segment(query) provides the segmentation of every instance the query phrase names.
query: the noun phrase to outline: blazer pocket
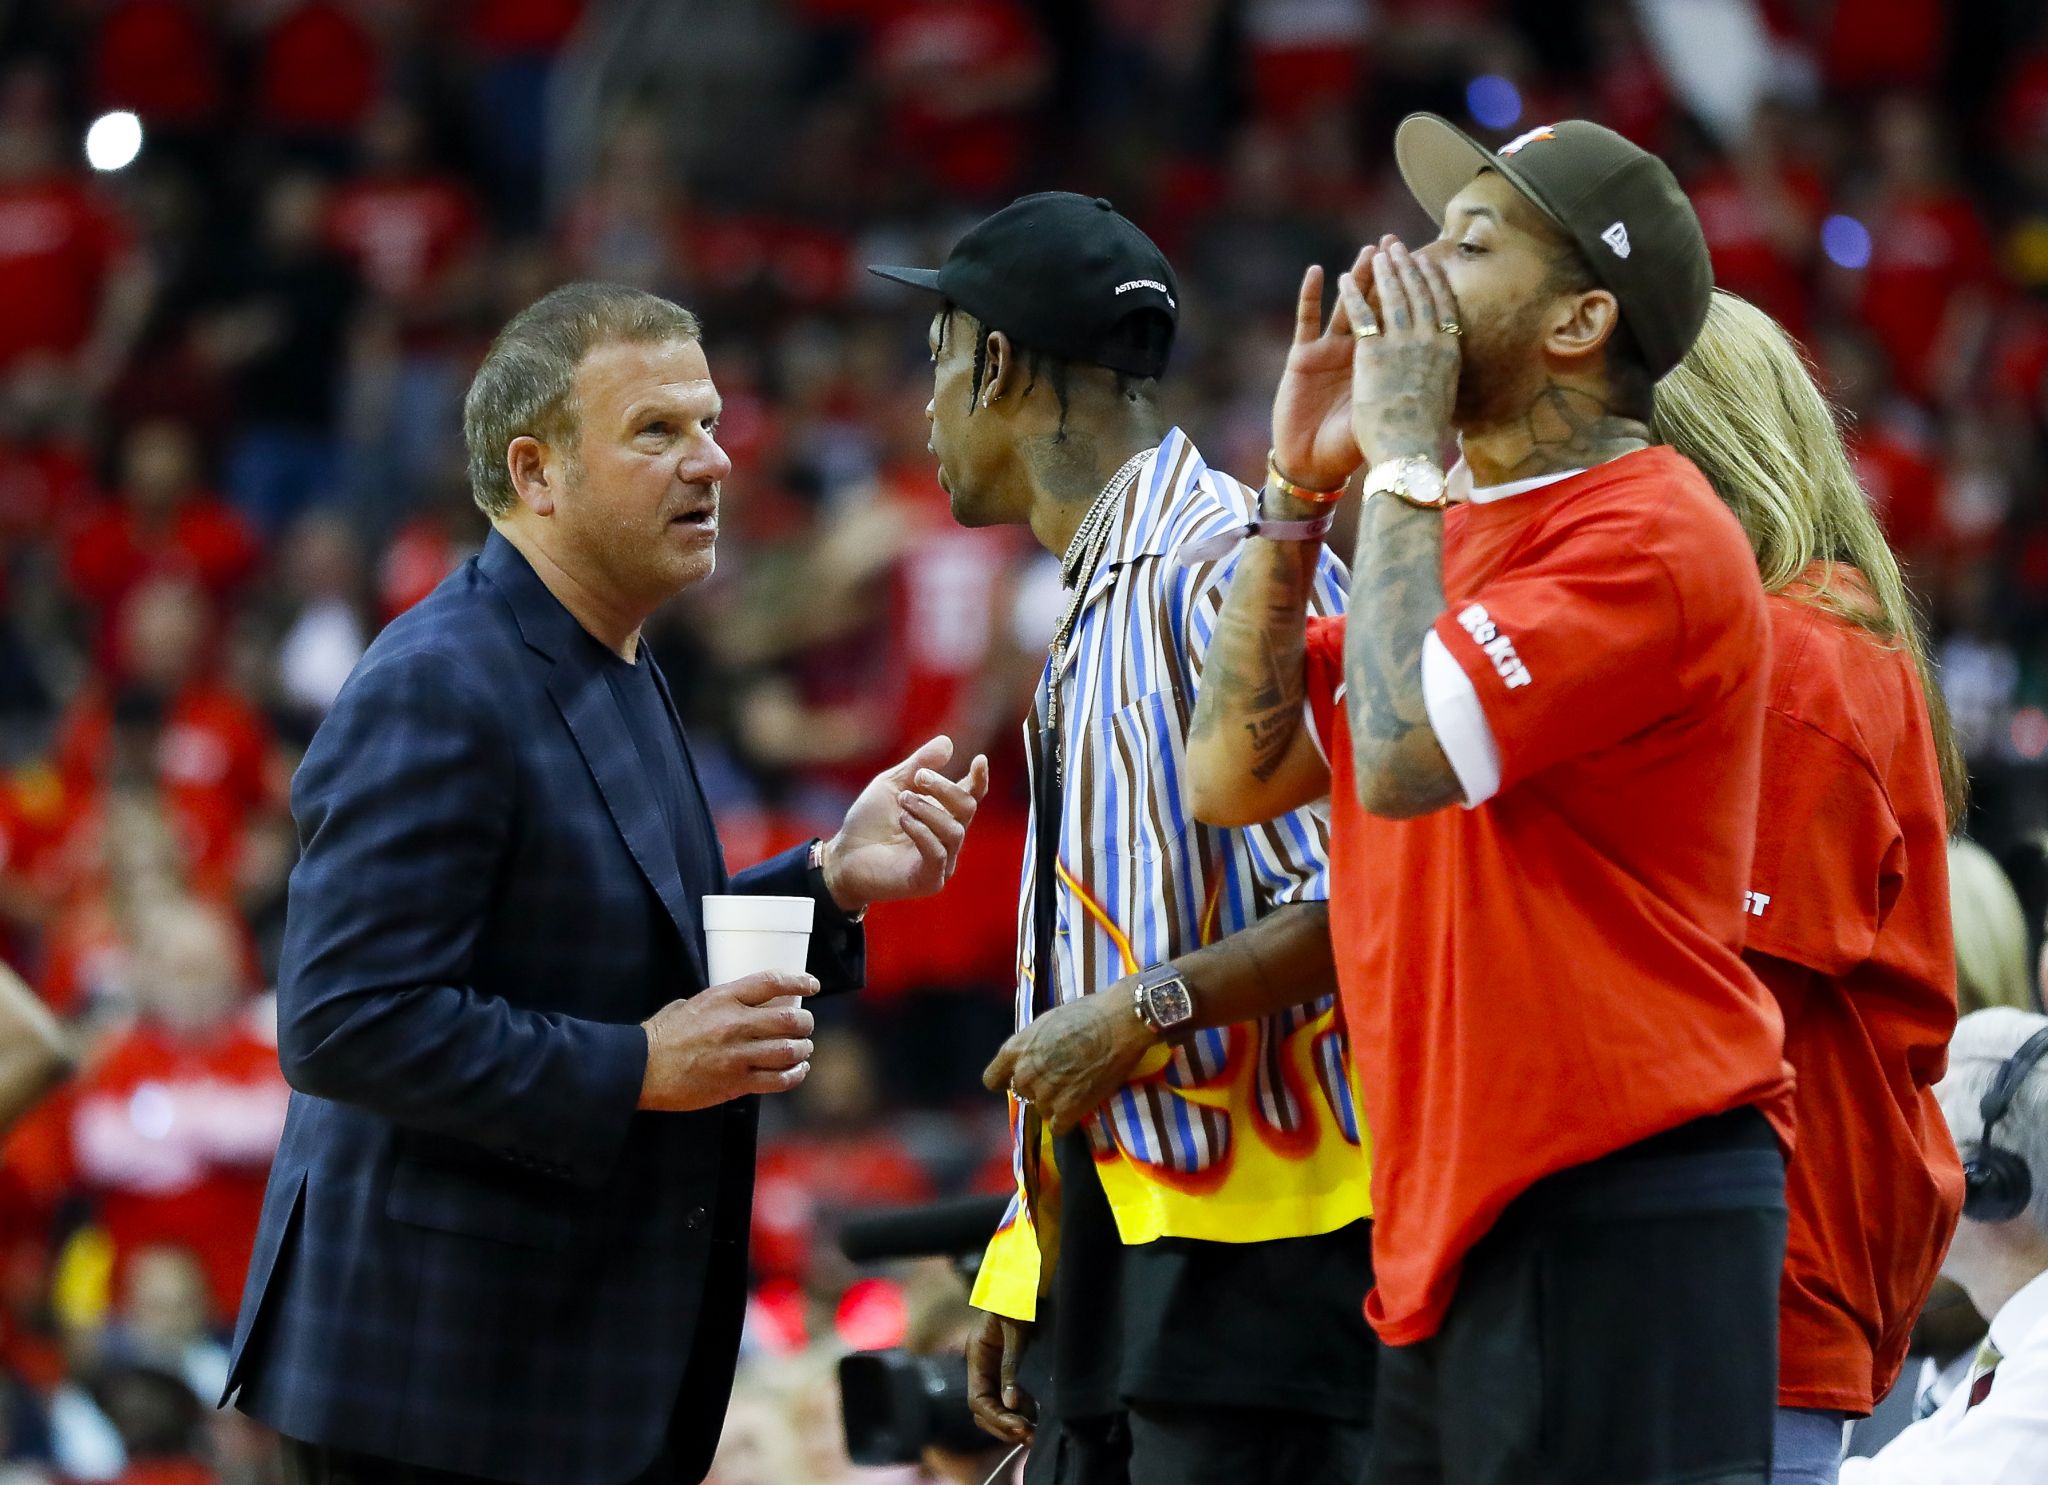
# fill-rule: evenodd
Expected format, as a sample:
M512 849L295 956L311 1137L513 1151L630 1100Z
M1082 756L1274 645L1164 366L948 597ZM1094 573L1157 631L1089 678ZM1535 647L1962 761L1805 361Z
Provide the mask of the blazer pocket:
M561 1250L571 1245L582 1226L575 1192L566 1186L554 1192L510 1165L501 1171L473 1165L423 1161L401 1155L394 1165L384 1204L385 1214L394 1221L413 1227L486 1239L540 1250Z

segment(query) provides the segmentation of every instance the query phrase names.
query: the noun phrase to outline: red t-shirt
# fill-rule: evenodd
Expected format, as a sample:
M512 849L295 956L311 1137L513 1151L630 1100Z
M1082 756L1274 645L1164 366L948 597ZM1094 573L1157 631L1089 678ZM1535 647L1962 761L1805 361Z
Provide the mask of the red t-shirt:
M325 229L330 243L353 262L372 287L390 298L407 301L425 293L464 253L481 232L481 220L471 198L452 179L423 175L363 179L340 190L330 202Z
M1746 960L1778 998L1785 1017L1800 1149L1788 1172L1789 1242L1781 1292L1780 1405L1866 1414L1900 1374L1909 1334L1958 1220L1962 1190L1960 1162L1931 1088L1942 1075L1957 1012L1947 877L1945 804L1926 703L1911 654L1788 592L1770 599L1772 655Z
M153 127L197 126L219 114L225 95L219 44L193 0L117 0L100 22L91 55L92 90L96 105L103 109L131 109Z
M1872 247L1858 312L1887 352L1902 388L1917 396L1926 393L1943 340L1952 297L1963 288L1994 288L1997 275L1991 242L1976 208L1958 191L1928 193L1896 201L1870 221Z
M284 771L282 763L273 771L274 736L261 713L231 688L203 679L182 689L166 710L155 756L159 785L193 869L208 881L231 877L251 818L283 800L278 780ZM61 728L55 757L66 786L82 798L93 796L104 773L113 725L109 699L103 688L91 687L74 702Z
M260 542L247 522L226 503L208 493L189 497L160 529L152 529L129 507L109 502L80 520L68 543L65 559L66 575L75 593L110 621L126 598L142 583L158 577L189 578L217 600L226 598L256 573L262 554Z
M1366 1314L1388 1344L1410 1344L1435 1334L1452 1299L1465 1253L1530 1184L1698 1118L1757 1104L1788 1134L1789 1091L1778 1008L1740 958L1754 829L1767 640L1764 600L1744 533L1691 464L1664 446L1627 455L1538 490L1447 514L1443 573L1448 604L1434 631L1472 683L1500 755L1501 787L1489 801L1399 822L1365 814L1352 787L1350 733L1340 695L1343 620L1311 620L1307 659L1309 704L1333 765L1332 926L1342 998L1374 1143L1375 1287Z
M174 1244L191 1249L206 1270L217 1320L236 1314L269 1168L283 1125L289 1092L278 1066L276 1047L243 1016L220 1028L209 1040L185 1041L145 1023L118 1037L79 1082L72 1119L73 1150L80 1178L98 1197L100 1219L115 1247L117 1267L143 1245Z
M384 88L383 63L375 36L348 8L325 0L313 0L287 9L263 37L257 67L257 113L265 124L284 131L341 134L356 128Z
M0 185L0 305L0 372L33 351L68 356L82 347L92 332L107 281L131 249L131 234L110 205L80 180L56 175Z
M1883 524L1890 543L1902 552L1912 552L1936 542L1940 537L1939 467L1912 443L1881 424L1867 424L1851 432L1844 441L1857 478Z
M1787 245L1793 233L1809 240L1815 237L1825 198L1823 185L1808 172L1789 168L1778 173L1775 182L1752 183L1731 167L1716 167L1686 186L1711 252L1715 283L1756 303L1797 334L1803 333L1808 319L1809 294L1805 261Z

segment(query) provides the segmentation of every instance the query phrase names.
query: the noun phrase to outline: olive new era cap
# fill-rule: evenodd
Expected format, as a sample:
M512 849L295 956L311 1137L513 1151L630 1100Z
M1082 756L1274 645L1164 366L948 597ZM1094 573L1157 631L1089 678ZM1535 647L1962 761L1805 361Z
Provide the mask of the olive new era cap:
M870 273L937 293L1024 347L1133 375L1155 378L1163 371L1178 320L1178 286L1173 270L1155 244L1106 200L1062 191L1023 196L968 230L939 269L871 266Z
M1419 112L1406 118L1397 130L1394 153L1408 187L1433 220L1441 226L1448 202L1484 169L1495 169L1575 242L1598 280L1619 302L1622 325L1633 335L1653 378L1660 378L1681 361L1706 319L1713 287L1712 262L1696 213L1665 163L1607 128L1586 120L1567 120L1529 130L1493 153L1439 116Z

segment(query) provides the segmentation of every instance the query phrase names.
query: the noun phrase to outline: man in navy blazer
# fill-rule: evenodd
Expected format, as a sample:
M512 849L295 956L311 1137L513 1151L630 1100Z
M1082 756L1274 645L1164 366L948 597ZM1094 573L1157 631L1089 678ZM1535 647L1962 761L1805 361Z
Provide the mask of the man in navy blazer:
M280 1062L295 1091L263 1212L233 1347L229 1395L284 1436L287 1478L310 1485L487 1480L543 1485L697 1482L707 1473L729 1392L743 1317L757 1099L798 1085L809 1067L811 1016L794 997L860 983L866 905L935 891L949 876L987 775L978 757L958 784L940 774L952 745L939 737L863 791L836 836L763 863L730 881L663 677L637 637L656 606L712 570L720 483L731 467L715 436L719 403L692 315L663 299L610 285L568 285L510 322L481 366L464 406L472 488L494 528L483 550L371 645L313 742L293 787L303 858L292 876L278 999ZM708 986L698 900L726 890L816 898L809 971Z

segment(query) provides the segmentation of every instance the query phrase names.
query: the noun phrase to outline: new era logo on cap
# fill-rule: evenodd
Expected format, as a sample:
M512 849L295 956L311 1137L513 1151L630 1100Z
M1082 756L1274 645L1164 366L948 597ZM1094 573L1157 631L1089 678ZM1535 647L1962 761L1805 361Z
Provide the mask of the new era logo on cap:
M1625 259L1630 255L1631 247L1627 230L1622 221L1616 221L1601 232L1600 237L1617 256Z

